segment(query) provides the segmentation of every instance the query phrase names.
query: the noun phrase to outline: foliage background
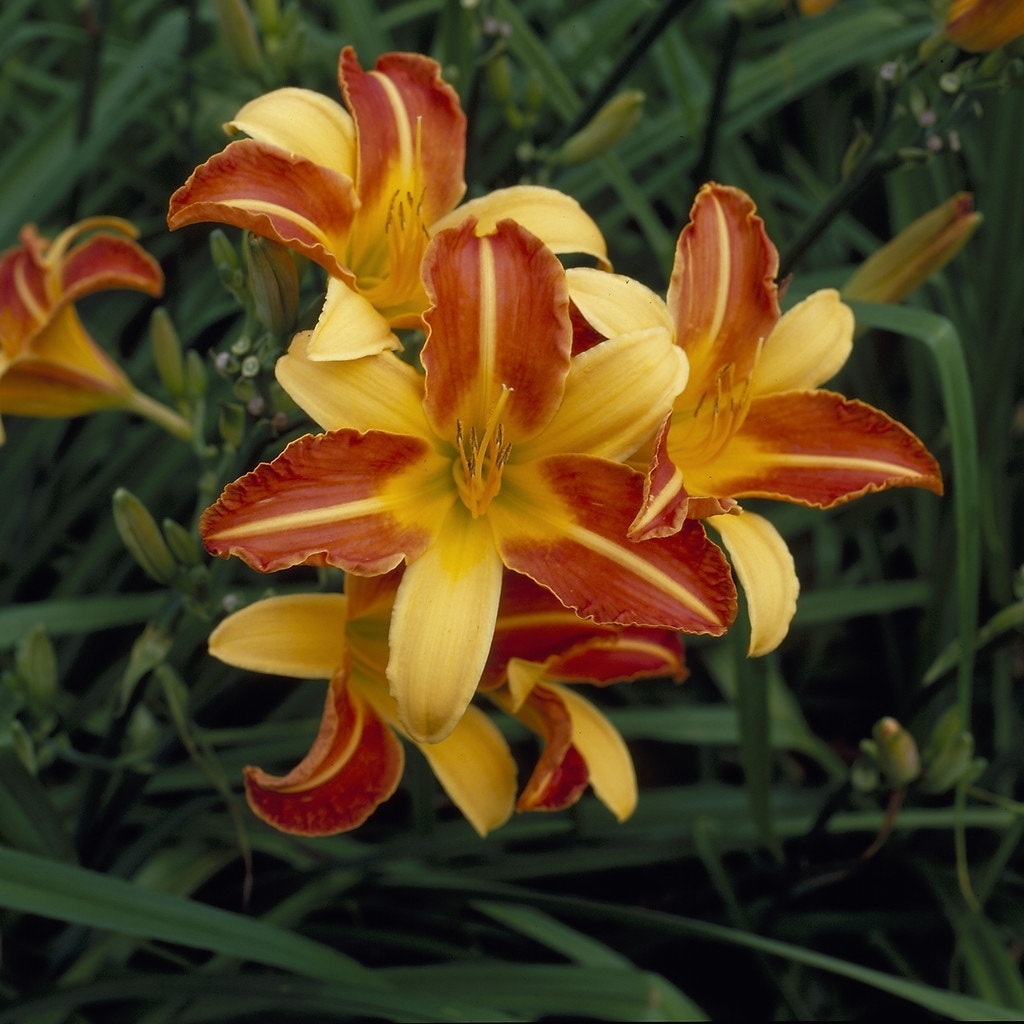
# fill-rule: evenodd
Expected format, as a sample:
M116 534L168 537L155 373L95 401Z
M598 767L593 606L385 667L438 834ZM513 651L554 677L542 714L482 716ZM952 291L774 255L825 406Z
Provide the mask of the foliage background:
M253 0L254 35L232 35L219 18L239 5L208 0L5 0L0 21L0 244L6 249L29 220L50 236L80 217L102 213L131 218L168 275L164 303L183 342L206 369L206 430L215 451L193 450L117 413L68 422L8 418L0 465L0 909L0 1021L197 1021L324 1020L865 1018L888 1011L915 1018L1020 1019L1024 1014L1021 819L1021 437L1024 221L1019 64L967 62L950 47L916 71L916 53L939 23L927 0L844 0L812 19L782 0L381 2ZM483 841L446 804L413 750L402 790L358 833L314 842L276 834L252 819L239 796L242 764L294 764L316 728L323 686L248 677L205 656L205 638L226 597L318 583L312 572L263 579L225 562L196 574L188 594L158 589L127 555L110 515L111 493L126 486L156 515L189 527L212 493L284 441L257 415L236 438L222 409L241 400L210 358L240 337L241 312L211 263L205 228L166 232L166 201L195 165L224 145L220 127L248 98L285 83L336 95L337 51L353 43L365 67L388 49L417 49L441 60L470 117L470 194L530 177L576 196L604 229L617 269L663 291L675 241L698 185L709 177L749 191L794 276L787 299L842 281L879 243L959 189L970 189L986 221L957 261L899 308L860 306L856 352L834 387L906 421L942 461L948 497L899 491L871 496L832 513L769 510L796 553L803 591L792 633L776 656L748 663L741 628L725 643L692 642L688 684L621 687L601 697L637 758L641 808L621 827L589 797L569 814L522 816ZM925 744L941 712L953 706L986 763L979 779L942 794L851 787L850 767L876 719L893 714ZM150 303L120 292L83 302L82 315L145 391L162 395L149 341ZM645 115L626 142L581 166L561 167L546 158L613 90L642 88ZM25 700L26 661L48 651L52 640L59 686L50 699ZM838 211L805 248L815 216L835 197ZM895 61L896 86L879 77ZM526 765L532 744L516 733Z

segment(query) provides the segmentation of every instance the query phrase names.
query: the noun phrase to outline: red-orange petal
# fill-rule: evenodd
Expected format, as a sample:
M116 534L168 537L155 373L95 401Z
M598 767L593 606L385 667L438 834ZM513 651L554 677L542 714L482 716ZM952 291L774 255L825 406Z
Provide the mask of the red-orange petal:
M357 206L354 184L347 176L261 142L245 139L233 142L196 169L184 185L171 196L167 223L171 230L195 223L210 221L243 228L294 249L321 265L329 274L354 282L354 277L344 264L345 243Z
M579 751L572 744L572 718L567 708L554 691L542 685L534 687L526 701L516 713L517 717L542 738L544 747L533 771L516 804L518 811L561 810L576 803L589 783L589 770Z
M687 408L705 394L714 391L716 379L724 366L731 364L733 380L746 380L756 361L760 344L769 334L780 315L775 282L779 257L749 196L739 189L710 183L701 187L691 210L691 219L678 239L667 302L676 324L676 340L690 360L690 377L680 402Z
M943 489L939 466L920 440L904 426L871 406L825 390L773 394L754 399L741 428L721 453L706 466L685 468L689 485L715 495L770 498L827 509L867 493L900 486L917 486L941 494Z
M102 231L92 235L69 251L61 266L62 302L73 302L84 296L101 290L122 288L138 290L157 298L162 293L164 280L160 265L137 244L130 239Z
M699 522L687 520L677 535L632 544L626 534L642 495L642 477L627 467L596 458L578 455L549 457L524 466L506 466L505 487L488 512L505 565L541 583L581 615L601 622L660 627L686 632L721 635L736 616L736 592L725 556L706 536Z
M393 794L403 774L404 756L402 744L369 703L346 684L344 672L335 677L330 685L318 734L305 758L288 774L279 778L252 766L245 769L246 796L252 811L259 817L280 831L309 836L326 836L354 829L365 822L375 809Z
M364 73L352 47L345 47L339 58L339 82L356 124L358 147L358 194L361 203L372 207L391 200L382 192L394 178L391 173L396 162L411 170L418 153L425 192L413 197L424 223L429 225L454 207L465 191L464 170L466 121L456 92L440 78L440 64L424 56L410 53L387 53L379 58L374 71Z
M489 690L504 681L507 664L513 658L541 664L551 678L568 681L586 681L600 685L646 677L671 677L681 682L686 676L679 637L674 631L598 623L580 616L559 602L552 593L524 575L506 572L491 651L480 686Z
M38 248L35 242L46 243L36 233L32 224L22 230L22 246L9 249L0 256L0 350L7 359L11 359L20 352L31 337L42 327L50 313L50 302L45 289L45 273L40 262L33 257Z
M473 219L440 233L432 241L424 257L423 275L432 306L425 315L429 335L422 354L426 375L425 412L438 435L454 439L458 420L468 436L471 427L482 433L501 400L504 404L497 421L503 424L505 439L514 444L534 436L551 420L561 400L569 367L572 338L564 272L557 258L533 235L511 221L500 221L494 234L478 237Z
M258 571L271 571L299 564L331 564L355 573L374 575L393 569L405 558L413 558L430 546L434 526L455 497L447 464L435 457L426 441L402 435L345 430L319 435L307 435L291 443L281 455L227 486L218 501L203 513L199 529L209 552L221 556L237 555Z

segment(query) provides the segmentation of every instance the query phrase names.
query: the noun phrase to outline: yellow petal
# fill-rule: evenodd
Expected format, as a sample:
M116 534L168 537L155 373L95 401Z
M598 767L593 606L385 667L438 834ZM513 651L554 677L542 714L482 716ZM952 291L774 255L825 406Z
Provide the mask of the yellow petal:
M605 241L594 221L586 214L576 200L556 190L539 186L514 186L496 190L461 205L430 227L431 236L446 228L457 226L470 216L478 219L477 234L490 234L500 220L513 219L540 239L555 253L581 253L593 256L605 269L610 268Z
M280 358L275 367L276 378L296 403L327 431L350 428L362 431L374 429L391 433L430 437L430 429L422 410L423 376L390 353L344 361L314 362L305 354L308 331L294 337L288 353Z
M637 786L634 766L628 750L620 734L596 707L569 687L553 682L544 684L557 693L568 709L572 720L572 743L586 763L593 791L621 823L632 814L637 804Z
M672 334L664 327L655 327L615 336L573 357L566 381L562 403L544 431L535 437L515 445L512 458L518 463L561 453L583 453L622 461L651 439L661 423L670 413L674 399L685 387L688 365L684 352L672 342Z
M590 268L574 268L565 272L570 296L586 320L606 338L650 327L663 327L674 334L674 323L666 304L655 292L633 279Z
M488 716L478 708L470 706L447 739L435 744L417 744L445 791L478 833L482 836L505 823L513 811L516 793L516 766L504 737Z
M833 289L823 289L813 294L789 310L778 322L767 339L751 379L751 396L816 388L836 374L846 361L852 349L854 319L851 310L841 302L839 293Z
M224 126L230 134L242 132L259 141L279 147L290 154L304 157L319 165L353 177L356 169L354 124L351 117L340 104L326 96L307 89L286 87L262 95L244 105L233 120Z
M752 657L766 654L775 649L785 637L796 609L799 582L790 550L774 526L761 516L745 511L738 515L719 515L704 519L705 524L718 531L746 595L751 631L748 655Z
M209 637L209 653L230 665L247 670L306 679L330 679L343 666L346 652L345 626L347 613L347 598L338 594L305 594L271 597L243 608L222 621Z
M401 343L391 330L387 320L379 313L365 296L337 278L331 278L328 282L325 301L316 325L312 332L306 351L308 358L315 360L349 360L401 348Z
M490 649L501 591L502 563L495 546L487 516L473 520L461 502L449 512L432 547L409 564L399 585L391 622L388 677L403 728L415 741L436 743L448 736L462 716L475 691Z

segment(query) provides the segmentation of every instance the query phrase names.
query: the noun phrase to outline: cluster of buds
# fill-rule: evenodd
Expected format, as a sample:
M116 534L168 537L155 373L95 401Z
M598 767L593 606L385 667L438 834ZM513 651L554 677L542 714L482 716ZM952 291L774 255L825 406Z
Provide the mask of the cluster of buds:
M933 795L947 792L956 786L974 781L985 769L985 760L974 757L974 740L972 734L964 729L958 709L954 706L946 710L936 722L922 751L912 734L895 718L887 716L879 720L872 729L872 736L861 741L861 755L852 768L852 783L857 791L866 793L880 789L902 790L912 785L922 793Z

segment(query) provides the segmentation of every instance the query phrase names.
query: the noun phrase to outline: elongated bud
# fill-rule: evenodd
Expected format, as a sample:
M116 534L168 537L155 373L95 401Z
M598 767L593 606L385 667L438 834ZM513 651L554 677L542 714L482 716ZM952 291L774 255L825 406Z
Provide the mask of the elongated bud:
M837 0L797 0L798 9L803 16L815 16L824 12L834 6Z
M178 571L178 565L155 521L143 504L126 488L118 488L114 493L112 501L115 525L127 550L149 577L162 584L171 583Z
M219 420L219 432L224 443L236 451L240 446L244 437L245 425L245 411L244 407L235 403L226 403L222 405Z
M879 765L891 786L897 788L905 786L918 777L921 770L921 762L917 744L909 732L895 719L887 716L878 721L873 728L872 735L876 746Z
M158 307L153 313L150 323L150 332L155 364L160 378L170 395L177 400L185 395L185 375L181 343L177 332L169 314L164 307Z
M946 38L962 49L972 52L985 52L994 50L1024 34L1024 5L1018 0L952 0L947 16L945 30Z
M245 0L213 0L218 22L222 33L233 55L240 66L255 74L260 74L263 68L263 58L252 15Z
M513 94L510 58L505 54L499 54L487 64L487 78L493 97L503 106L507 106L513 103Z
M645 96L640 90L629 90L618 94L608 101L585 127L570 138L551 158L552 162L567 164L577 164L602 155L632 131L640 117Z
M973 196L969 193L958 193L913 222L863 263L842 288L842 296L847 299L892 303L899 302L945 265L959 252L981 221L981 215L973 210Z
M201 399L206 395L208 381L206 366L202 358L195 350L189 349L185 355L185 379L186 393L190 398Z
M923 754L925 768L921 788L928 793L942 793L952 788L974 768L974 737L962 728L960 713L955 704L945 712L936 723Z
M37 624L20 640L15 653L15 670L31 706L40 710L50 708L53 704L57 683L57 663L52 644L45 628L42 624Z
M243 252L245 256L250 288L258 317L267 329L277 338L283 338L294 330L299 308L299 289L298 274L294 259L288 249L277 243L252 234L246 236Z
M176 561L187 568L191 568L202 564L202 550L197 536L173 520L166 518L161 523L165 540Z

